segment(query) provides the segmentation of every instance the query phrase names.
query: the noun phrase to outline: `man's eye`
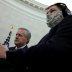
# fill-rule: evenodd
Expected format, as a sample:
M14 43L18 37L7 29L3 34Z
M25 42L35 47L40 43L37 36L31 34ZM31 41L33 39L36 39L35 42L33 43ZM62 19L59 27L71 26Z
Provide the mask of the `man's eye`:
M16 36L23 36L20 34L16 34Z
M19 34L20 37L23 35Z
M50 11L51 13L55 11L56 10L52 10Z

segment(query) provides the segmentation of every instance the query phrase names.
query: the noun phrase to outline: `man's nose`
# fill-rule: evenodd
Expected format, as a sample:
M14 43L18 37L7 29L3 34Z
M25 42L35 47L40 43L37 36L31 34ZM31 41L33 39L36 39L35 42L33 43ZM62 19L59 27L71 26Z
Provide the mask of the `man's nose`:
M16 35L15 39L18 39L18 35Z

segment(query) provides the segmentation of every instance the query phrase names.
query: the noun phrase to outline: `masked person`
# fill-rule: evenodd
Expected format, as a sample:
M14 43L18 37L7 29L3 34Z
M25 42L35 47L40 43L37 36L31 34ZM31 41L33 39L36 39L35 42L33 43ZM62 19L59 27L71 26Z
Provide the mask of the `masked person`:
M25 62L29 64L29 67L30 71L28 72L34 72L41 71L39 72L44 71L44 72L46 71L53 70L53 71L58 69L61 70L62 70L62 66L64 70L63 64L64 66L63 62L65 61L63 61L64 57L68 57L72 55L72 16L70 11L64 3L57 3L55 4L54 4L50 6L47 9L46 7L47 15L47 24L50 28L51 26L51 28L50 32L43 37L37 45L33 46L28 49L27 53L25 53L22 55L18 52L13 53L11 52L7 52L7 55L5 52L3 47L1 46L0 45L0 50L1 48L3 52L1 54L3 53L2 57L3 56L6 54L7 59L11 61L13 61L10 59L14 59L12 58L19 60L17 59L24 60L28 60L30 61ZM61 64L61 68L60 66Z

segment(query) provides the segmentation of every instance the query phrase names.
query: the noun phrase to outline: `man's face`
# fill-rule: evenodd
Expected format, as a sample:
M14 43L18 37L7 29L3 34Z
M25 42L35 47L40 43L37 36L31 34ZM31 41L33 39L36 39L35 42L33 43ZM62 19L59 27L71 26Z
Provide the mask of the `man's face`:
M27 37L24 33L26 32L23 30L19 29L17 33L16 32L16 37L14 41L15 45L18 46L22 46L26 44L27 42Z
M49 8L47 11L47 15L51 15L52 13L58 11L62 11L55 5L50 7Z
M51 28L55 26L60 23L63 19L62 11L55 5L52 6L47 9L47 23L48 27L52 27Z

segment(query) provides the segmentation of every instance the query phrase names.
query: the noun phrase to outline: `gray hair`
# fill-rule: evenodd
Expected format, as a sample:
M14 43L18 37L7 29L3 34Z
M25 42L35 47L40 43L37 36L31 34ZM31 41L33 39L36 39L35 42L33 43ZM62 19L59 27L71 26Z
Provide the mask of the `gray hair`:
M19 28L17 29L25 30L25 33L24 33L27 37L29 43L31 37L31 33L28 29L24 28Z

